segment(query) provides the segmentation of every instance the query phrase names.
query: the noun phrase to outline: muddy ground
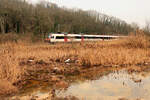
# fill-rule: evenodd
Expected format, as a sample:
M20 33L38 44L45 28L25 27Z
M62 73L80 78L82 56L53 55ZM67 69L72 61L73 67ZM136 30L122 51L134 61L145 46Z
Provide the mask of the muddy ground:
M26 71L25 75L22 78L22 80L13 84L19 88L17 95L15 94L11 95L9 98L5 98L6 100L10 100L10 98L13 100L26 100L24 99L33 100L75 100L79 100L78 98L73 96L58 98L55 93L56 90L67 89L70 85L72 83L80 81L91 80L95 80L100 77L108 74L114 71L125 69L130 73L134 72L141 73L146 71L150 71L150 64L148 63L130 66L126 65L118 66L94 66L93 67L79 66L74 59L68 59L63 62L58 61L54 61L50 60L49 62L45 62L41 60L39 61L35 59L31 58L21 61L20 64L20 66L27 70ZM32 88L45 87L47 86L51 86L51 88L49 94L50 95L41 98L37 96L29 95L24 98L23 98L19 96L20 94L25 92L26 91L30 91ZM133 80L136 82L140 82L142 80ZM121 100L128 100L124 98L123 98L118 99Z

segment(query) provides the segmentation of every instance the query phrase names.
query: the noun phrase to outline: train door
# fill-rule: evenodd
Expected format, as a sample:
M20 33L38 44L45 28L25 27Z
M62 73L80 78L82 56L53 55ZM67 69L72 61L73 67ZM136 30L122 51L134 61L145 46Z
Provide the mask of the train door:
M64 42L68 42L68 39L67 34L64 34Z

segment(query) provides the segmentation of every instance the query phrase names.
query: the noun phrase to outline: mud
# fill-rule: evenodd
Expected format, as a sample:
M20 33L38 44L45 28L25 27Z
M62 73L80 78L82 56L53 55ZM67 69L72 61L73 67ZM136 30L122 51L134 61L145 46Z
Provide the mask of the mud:
M58 60L54 61L50 60L51 61L47 62L40 60L35 60L34 58L30 58L28 59L24 59L21 63L20 61L20 65L22 68L23 66L26 71L25 75L23 76L21 81L14 83L14 86L16 86L19 88L19 92L15 95L8 98L4 98L7 100L84 100L82 99L91 100L143 100L143 97L141 98L127 98L129 97L125 95L119 96L116 97L118 98L114 98L113 92L111 93L104 93L106 94L110 94L111 96L110 98L102 96L103 92L100 96L102 97L97 99L92 97L99 93L97 90L92 90L92 88L94 88L101 87L95 84L91 85L92 82L96 83L99 79L102 87L104 86L108 87L110 86L104 85L107 83L103 82L101 84L101 78L103 78L113 76L112 81L108 81L110 83L118 77L122 77L120 73L120 71L124 70L126 74L124 75L129 75L136 74L140 75L144 77L149 76L150 69L149 64L141 64L133 66L129 66L125 65L119 66L118 65L114 66L106 65L108 66L95 66L91 67L81 66L77 65L75 60L71 60L68 62L63 61L63 62ZM138 84L143 82L143 80L140 76L139 78L131 77L130 80L135 83ZM83 89L79 87L80 85L84 88L84 82L87 84L90 84L91 86L87 91L81 92L79 92ZM128 84L126 80L128 80L128 78L121 83L123 86L127 84ZM113 83L112 83L109 89L114 90L113 86L117 84ZM74 90L80 94L74 95ZM93 93L94 94L85 94L89 91ZM119 81L117 81L119 85L120 83L120 78ZM104 80L109 80L109 77ZM150 98L149 99L145 98L144 99L145 100L149 100ZM86 96L88 96L93 96L90 98ZM115 74L119 76L114 76ZM119 94L121 92L117 93L115 94ZM129 88L132 89L132 86ZM119 90L119 91L123 91L124 89L123 90ZM90 83L86 83L88 81ZM99 89L102 90L102 88Z
M133 74L128 73L128 71L124 69L124 70L119 71L115 71L107 75L101 77L95 80L87 80L83 82L77 83L73 83L67 90L63 91L57 91L57 95L61 97L64 96L64 97L70 95L70 94L77 97L81 100L83 99L86 100L116 100L120 99L131 100L149 100L150 98L149 94L150 88L149 89L150 76L145 77L141 74L143 73L131 73Z

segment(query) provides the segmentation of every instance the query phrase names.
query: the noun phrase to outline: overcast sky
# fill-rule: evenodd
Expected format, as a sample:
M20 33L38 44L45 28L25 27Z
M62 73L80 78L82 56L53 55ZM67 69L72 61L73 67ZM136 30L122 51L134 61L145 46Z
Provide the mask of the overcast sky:
M65 6L69 8L79 8L85 10L95 10L99 12L114 16L126 21L126 22L130 23L135 22L139 24L140 26L144 26L146 20L150 20L150 0L45 0L47 1L55 3L59 5L60 6ZM43 1L41 0L29 0L33 2L33 3L37 3L39 1Z

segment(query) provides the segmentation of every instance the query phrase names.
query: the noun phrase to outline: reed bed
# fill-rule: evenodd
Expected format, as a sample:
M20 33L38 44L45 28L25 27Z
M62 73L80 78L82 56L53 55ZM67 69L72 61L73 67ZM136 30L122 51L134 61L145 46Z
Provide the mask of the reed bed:
M1 82L0 87L5 87L8 89L7 92L5 90L4 93L6 93L10 90L16 90L13 85L16 82L20 80L26 71L20 64L20 62L25 61L29 59L33 59L37 61L41 61L41 60L48 63L51 61L64 63L65 60L70 59L76 64L79 66L87 67L98 66L113 66L118 65L116 66L128 65L132 65L149 63L150 61L150 44L149 40L146 36L142 35L139 35L133 36L132 35L128 37L127 38L118 40L110 41L89 42L81 43L72 43L64 44L66 43L50 45L52 44L42 44L44 43L38 44L32 44L21 42L9 42L1 44L0 45L0 80ZM7 82L8 85L9 83L9 87L3 85ZM1 95L3 91L0 88L0 93Z

